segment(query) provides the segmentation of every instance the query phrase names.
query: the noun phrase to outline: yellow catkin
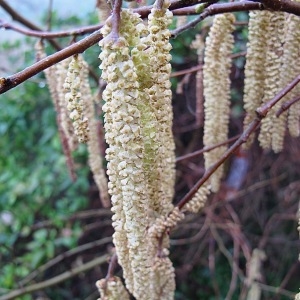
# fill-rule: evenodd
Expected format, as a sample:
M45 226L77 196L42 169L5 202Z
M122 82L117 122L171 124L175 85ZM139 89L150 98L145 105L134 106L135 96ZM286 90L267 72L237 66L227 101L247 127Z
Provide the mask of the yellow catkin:
M98 128L99 124L95 117L94 97L91 90L88 79L88 64L84 60L81 55L77 58L81 61L82 69L80 73L81 88L81 92L83 96L85 104L85 114L88 119L89 137L87 142L88 152L88 161L96 184L99 190L100 201L104 207L110 207L110 199L108 193L108 183L107 179L103 165L103 159L100 147L100 142L101 144Z
M249 22L248 29L249 31L248 38L245 71L244 94L243 100L244 102L244 107L246 114L244 122L244 127L245 129L256 116L255 110L261 105L264 93L265 67L267 47L267 40L266 35L270 22L270 12L264 11L253 11L249 13ZM250 147L253 141L252 135L244 145L247 149Z
M265 103L272 99L279 91L282 87L281 78L281 69L282 63L283 49L282 45L284 40L284 21L285 17L284 13L280 12L270 12L269 29L265 36L267 43L265 70L264 92L263 103ZM268 114L262 121L259 135L258 139L262 148L267 149L273 147L276 151L276 148L272 142L274 130L278 132L277 134L284 135L284 127L280 126L277 129L274 125L276 116L275 115L277 109L281 102L279 102Z
M205 119L204 124L204 146L210 146L226 140L228 135L228 128L230 109L230 80L231 60L230 56L233 48L233 38L232 33L234 28L233 25L235 18L233 14L223 14L215 17L208 36L206 40L203 72L204 82L204 95L205 99L204 106ZM205 168L208 169L212 164L216 162L226 149L226 145L204 153L205 163ZM221 166L210 178L212 192L216 192L219 188L221 178L223 174L223 167Z
M167 256L168 254L167 252L165 256L163 253L161 257L155 257L152 267L152 275L151 279L152 291L158 296L151 298L154 300L159 299L170 300L174 300L175 280L175 271L171 261Z
M58 103L60 110L61 125L71 150L72 151L76 150L78 146L78 140L74 132L74 128L72 122L72 121L69 117L69 113L65 104L65 94L64 83L67 76L68 67L71 61L71 57L61 62L56 65L56 70L55 75L57 88L58 98Z
M164 232L171 229L175 227L179 221L180 221L184 218L184 214L177 208L179 207L175 207L170 213L168 216L161 216L155 220L154 224L152 224L148 231L149 235L153 238L160 238Z
M48 84L51 96L56 112L56 120L59 131L59 134L64 154L66 158L66 161L71 178L75 181L76 177L74 163L71 155L71 151L75 150L77 145L74 133L72 124L68 117L66 113L66 107L64 104L64 99L63 84L66 77L67 71L67 67L71 59L68 58L49 68L44 70L45 75L47 83ZM45 58L46 56L42 42L39 41L35 46L36 51L38 60Z
M201 69L197 71L196 76L196 106L195 113L196 125L199 126L203 125L203 106L204 102L203 93L203 70ZM198 60L198 64L201 65L203 64L204 49L205 45L204 40L202 35L198 34L197 34L194 41L192 43L191 48L193 48L197 50Z
M149 34L145 39L145 44L149 47L147 51L150 60L149 65L149 69L153 81L153 85L145 91L149 94L152 107L158 124L157 133L157 139L159 142L159 147L157 153L157 170L161 177L157 182L157 187L159 194L156 206L159 214L167 214L172 208L172 200L174 192L175 176L175 147L172 130L172 122L173 118L172 105L172 96L170 79L171 67L170 63L171 58L170 51L172 47L169 41L170 33L168 27L172 22L172 14L168 9L170 2L165 0L161 9L157 7L157 3L155 3L148 17L148 28Z
M102 279L96 282L96 286L98 289L101 296L99 300L127 300L131 299L121 280L119 277L114 276L106 280L107 279Z
M257 281L261 280L262 276L261 273L261 269L263 262L266 258L266 256L265 252L259 249L254 249L251 258L250 262L248 264L247 277L245 283L249 289L247 297L247 300L260 300L261 298L261 289Z
M81 63L78 59L78 55L74 55L70 63L64 85L65 91L66 89L65 99L67 107L70 113L69 116L71 120L72 118L75 133L78 138L78 141L83 143L87 142L88 138L88 131L89 131L87 118L84 115L84 103L80 89L81 81L80 79Z
M148 208L147 182L144 173L144 143L141 133L141 114L139 110L140 99L138 90L139 86L137 73L130 55L130 47L135 46L139 38L139 34L136 25L137 20L136 14L125 10L121 12L120 36L117 42L110 38L110 22L107 22L102 31L105 38L99 43L103 50L100 55L102 72L102 78L108 82L102 97L106 102L103 108L105 115L105 137L109 146L106 157L108 162L107 168L110 181L109 186L109 191L112 196L113 225L115 230L114 239L119 262L123 268L126 286L137 299L150 299L147 287L149 283L150 269L150 261L147 254L148 244L146 233L148 222L147 214Z
M285 14L284 26L282 35L284 36L283 52L282 59L282 65L280 71L280 78L281 88L282 88L291 82L300 72L298 60L299 60L300 25L300 21L298 17L291 14ZM280 152L283 148L284 139L288 112L284 112L278 117L274 118L274 121L272 129L272 149L276 152ZM280 100L280 102L275 105L273 112L274 113L280 109L281 105L285 102L293 98L298 90L294 89L287 95Z
M300 74L300 61L299 57L300 49L300 17L290 14L286 21L288 28L286 36L286 48L290 48L289 49L292 63L289 75L291 73L290 80L291 80L299 74ZM300 100L298 102L291 106L288 112L288 128L291 136L296 137L300 136L300 129L299 125L300 121ZM284 99L290 100L294 97L300 94L300 83L286 96L289 96Z
M194 213L196 213L203 209L206 203L208 195L210 194L210 186L209 188L208 184L204 184L204 185L200 187L194 196L184 207L184 211L188 211Z

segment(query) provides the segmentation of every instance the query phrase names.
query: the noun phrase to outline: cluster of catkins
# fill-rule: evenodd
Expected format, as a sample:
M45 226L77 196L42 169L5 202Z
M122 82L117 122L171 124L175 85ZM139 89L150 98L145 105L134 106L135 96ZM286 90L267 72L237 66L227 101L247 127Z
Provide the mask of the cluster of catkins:
M93 173L95 182L99 190L99 194L102 204L106 207L110 206L110 202L107 185L107 180L103 166L102 151L99 146L101 143L99 133L99 122L95 117L94 95L92 93L88 79L88 65L84 60L81 54L67 59L45 70L45 74L51 95L57 114L57 123L64 152L71 177L75 180L75 170L72 153L77 147L79 142L83 142L87 143L89 156L89 164ZM37 42L36 47L38 59L45 57L45 55L42 42Z
M102 29L103 39L99 42L102 49L100 56L101 62L102 78L108 83L103 93L105 120L105 137L108 147L106 152L107 166L107 173L109 177L109 192L111 196L114 229L113 240L118 258L118 262L122 266L126 287L137 299L153 300L158 299L173 299L175 286L173 266L167 255L157 255L167 251L163 249L168 247L168 236L166 232L162 232L162 239L158 239L156 235L147 233L155 231L154 223L173 210L172 201L175 177L175 164L174 143L172 133L172 127L171 84L169 78L171 70L170 59L171 46L169 42L170 33L168 27L172 21L172 13L168 10L169 2L165 1L161 8L155 4L148 18L148 25L144 24L140 16L127 9L121 10L119 31L116 39L116 32L112 31L112 18L108 19ZM100 289L101 299L106 299L111 292L110 287L114 289L118 280L111 279L107 284L105 289Z
M281 12L259 11L250 12L249 27L249 41L247 47L247 51L245 71L244 106L247 114L244 124L246 127L255 116L255 110L261 105L269 101L300 73L300 63L299 59L300 45L300 20L298 16ZM276 113L284 103L292 99L300 93L300 85L297 86L277 103L263 120L258 138L261 146L265 149L272 149L276 152L282 151L286 127L287 125L290 135L296 137L300 135L299 116L300 102L296 103L286 112L277 117ZM252 139L247 145L251 144Z
M300 73L300 61L298 57L300 50L300 20L297 16L281 12L259 11L251 11L249 15L249 40L247 46L247 50L245 70L244 107L246 114L244 122L245 129L256 116L256 108L269 101L277 94ZM204 146L211 146L227 140L230 109L230 83L231 57L234 40L232 35L234 27L234 16L230 12L215 17L205 44L205 51L203 73L204 107ZM282 151L286 127L288 127L290 134L295 137L300 135L299 118L300 101L296 103L278 117L276 115L283 103L293 99L300 94L300 86L299 84L276 104L262 121L258 138L261 146L265 149L272 149L276 152ZM221 177L223 176L223 169L221 165L211 177L206 187L201 187L199 192L207 194L206 189L215 192L219 190ZM217 161L228 147L222 146L204 154L205 162L206 170ZM249 147L254 140L251 135L245 146ZM193 205L196 211L200 204L198 200L195 207L192 200L189 206ZM202 202L206 196L201 196Z

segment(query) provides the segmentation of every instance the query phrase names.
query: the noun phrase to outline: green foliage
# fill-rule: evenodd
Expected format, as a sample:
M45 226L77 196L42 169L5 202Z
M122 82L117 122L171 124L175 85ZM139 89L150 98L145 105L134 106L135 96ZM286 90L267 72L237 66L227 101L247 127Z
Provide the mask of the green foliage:
M55 256L61 247L67 248L74 247L81 230L77 223L69 224L67 235L65 220L75 212L84 209L87 204L87 190L88 186L85 147L81 148L74 156L79 165L77 182L72 182L67 171L65 158L62 151L56 124L56 116L44 78L40 75L1 97L0 106L0 202L0 285L2 289L16 288L19 280L47 261ZM17 46L28 50L33 46L28 42L18 41L11 44L7 43L3 45L6 51ZM25 65L32 63L33 55L31 50L25 53ZM40 226L44 221L50 221L50 229ZM21 299L32 299L27 297Z

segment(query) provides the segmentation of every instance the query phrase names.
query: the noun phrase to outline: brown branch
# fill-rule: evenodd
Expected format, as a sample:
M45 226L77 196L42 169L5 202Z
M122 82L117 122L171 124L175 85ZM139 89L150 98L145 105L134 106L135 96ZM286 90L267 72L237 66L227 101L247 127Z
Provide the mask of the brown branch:
M32 30L38 31L42 31L41 28L40 28L21 15L8 4L7 4L5 0L0 0L0 5L12 18L14 20L22 24L28 28ZM61 48L59 44L54 40L49 40L49 41L55 49L60 50Z
M283 112L287 110L294 104L299 101L300 101L300 95L298 96L297 96L290 100L282 104L281 108L276 112L276 117L279 117Z
M112 25L112 29L110 33L106 38L113 39L114 41L118 41L119 39L119 33L121 17L120 15L121 13L122 4L122 0L115 0L114 3L111 20Z
M267 114L276 103L281 99L297 85L300 81L300 76L299 74L296 78L283 89L271 100L257 109L256 112L263 117L265 117Z
M107 274L105 278L107 280L113 277L118 263L118 258L116 253L114 253L110 259L109 264L108 270Z
M206 171L203 176L191 189L177 205L178 209L182 209L185 204L190 201L195 194L198 190L210 177L217 169L217 168L225 162L242 144L246 142L249 137L258 127L261 121L261 119L257 118L256 119L252 121L248 127L243 133L237 141L224 153L218 161L209 168Z
M27 68L13 75L6 78L0 78L0 94L1 94L17 86L28 79L42 71L59 62L73 55L78 54L83 52L90 47L98 42L103 37L99 30L98 30L87 37L67 47L60 51L48 56Z
M23 285L28 283L29 282L41 273L44 272L51 267L52 267L57 264L63 260L76 254L78 254L90 249L103 245L112 241L112 237L104 237L104 238L85 244L79 246L63 253L50 260L43 265L39 267L19 282L19 285Z
M102 256L95 259L70 270L63 273L48 280L25 287L13 291L5 295L1 296L0 295L0 300L9 300L22 296L22 295L30 293L50 287L73 277L79 274L95 267L99 265L103 264L107 262L107 255Z
M196 26L199 22L203 21L206 18L210 16L222 13L231 12L245 11L252 10L259 10L263 9L263 5L260 3L249 1L244 1L240 2L220 3L211 5L204 10L199 16L192 21L176 29L171 32L173 38L177 36L184 31L191 28ZM194 12L194 14L197 14L195 7L191 7L191 13L189 14L192 14L192 9ZM175 16L178 12L180 15L180 10L178 9L173 11L173 12Z
M214 149L219 147L230 143L237 140L240 136L241 135L237 135L225 141L212 146L206 147L200 150L196 151L195 152L184 155L177 158L176 159L176 163L183 161L188 159L197 157L201 155L205 152L208 152Z
M175 77L187 74L196 72L203 69L203 64L202 64L200 65L199 65L192 67L188 69L180 70L181 71L172 72L170 77Z
M277 11L285 11L285 12L294 14L300 16L300 3L295 1L287 0L262 0L260 1L264 6L265 8Z
M265 104L260 107L256 110L257 116L249 125L245 130L240 137L220 158L220 159L209 168L206 171L203 176L190 190L182 199L177 205L178 209L182 209L185 204L190 201L195 194L198 190L210 177L218 168L221 165L244 143L246 142L249 137L259 126L262 120L276 103L297 85L300 80L300 74L290 83L278 93L269 101Z
M75 29L56 32L49 32L38 30L28 30L10 23L3 20L0 20L0 28L3 28L7 30L13 30L22 34L29 36L37 37L45 39L58 38L70 36L74 36L88 34L100 29L103 25L102 24L87 26Z

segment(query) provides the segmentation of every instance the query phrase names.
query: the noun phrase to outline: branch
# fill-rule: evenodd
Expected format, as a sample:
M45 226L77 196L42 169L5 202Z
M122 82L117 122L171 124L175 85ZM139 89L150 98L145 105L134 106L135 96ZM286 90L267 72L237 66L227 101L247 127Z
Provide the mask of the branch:
M22 34L29 36L37 37L45 39L58 38L70 36L85 35L83 34L91 33L99 29L104 25L100 24L88 26L87 26L75 29L56 32L49 32L37 30L28 30L5 21L0 19L0 28L3 28L7 30L13 30Z
M194 158L204 153L204 152L208 152L214 149L219 147L230 143L237 140L240 136L241 135L237 135L225 141L212 146L206 147L200 150L196 151L195 152L184 155L177 158L176 159L176 163L192 158Z
M276 103L281 99L297 85L300 81L300 75L297 76L297 77L284 88L271 100L257 109L257 113L263 117L265 117L267 114Z
M17 21L22 24L31 30L40 31L42 30L37 26L29 21L21 15L8 4L7 4L5 0L0 0L0 6L11 16L13 20ZM60 50L61 48L59 44L54 40L49 40L49 41L55 49Z
M87 37L73 44L54 54L48 56L27 68L13 75L6 78L0 78L0 94L1 94L17 86L28 79L42 71L59 62L73 55L78 54L83 52L90 47L98 42L103 37L99 30Z
M83 252L92 248L99 247L97 246L103 245L112 241L112 237L104 237L104 238L85 244L79 246L74 249L72 249L61 254L50 260L43 265L42 265L35 270L18 283L20 284L18 285L23 285L29 282L41 273L57 264L63 260L76 254Z
M263 4L266 9L269 9L277 11L285 11L285 12L294 14L298 16L300 16L300 3L295 1L287 0L261 0L260 2Z
M242 144L246 142L249 137L258 127L260 125L261 119L257 117L256 119L251 122L249 126L243 133L237 141L224 153L218 161L209 168L206 171L203 176L191 189L177 205L178 209L182 209L185 204L191 200L198 190L210 177L218 168L221 165L239 148Z
M269 101L265 104L260 107L256 110L257 116L249 125L244 131L240 137L220 158L220 159L209 168L206 171L203 176L190 190L177 205L178 209L182 209L185 204L191 200L198 190L210 177L218 168L221 165L244 143L245 143L251 134L258 128L260 124L262 119L266 116L273 106L279 101L300 82L300 75L295 78L295 79L279 92Z
M6 295L0 296L0 300L8 300L16 298L25 294L31 293L35 291L41 290L52 286L64 281L75 276L80 273L84 272L95 267L96 266L103 264L107 262L107 255L104 255L100 257L81 265L81 266L74 268L59 275L48 280L39 283L33 284L33 285L15 290Z
M5 0L0 0L0 5L12 18L12 19L17 21L24 25L28 28L34 31L42 31L42 29L32 23L22 16L20 14L7 4ZM48 41L56 50L60 50L62 49L60 45L54 40L52 39L48 39ZM98 77L90 67L89 68L89 73L92 78L97 82L98 82ZM1 77L0 79L0 89L1 87ZM1 95L1 91L0 93Z
M196 26L199 22L203 21L206 18L210 16L222 13L233 12L253 10L261 10L263 9L263 5L261 3L249 1L244 1L240 2L220 3L211 5L204 10L199 16L192 21L188 23L183 26L176 29L171 32L173 38L177 36L184 31L191 28ZM195 12L192 12L191 10L190 14L194 13L195 14L200 13L198 12L197 11L197 6L189 8ZM180 14L180 9L172 11L174 15L179 14Z
M297 96L290 100L282 104L281 108L276 112L276 117L279 117L283 112L287 110L294 104L299 101L300 101L300 95Z

